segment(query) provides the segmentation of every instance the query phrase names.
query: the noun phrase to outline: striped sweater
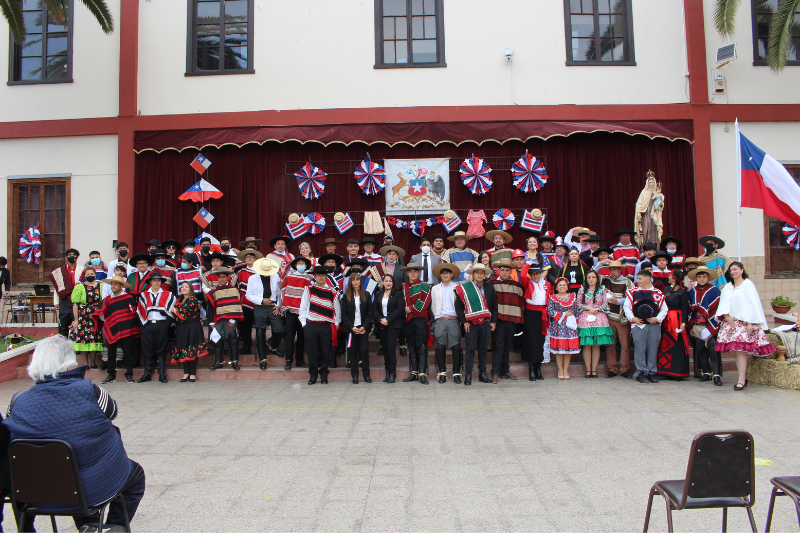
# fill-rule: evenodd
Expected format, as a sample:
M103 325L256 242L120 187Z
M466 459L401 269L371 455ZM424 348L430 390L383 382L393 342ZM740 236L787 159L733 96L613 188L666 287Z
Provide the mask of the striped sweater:
M213 308L214 314L214 322L225 320L243 320L243 315L240 294L237 288L227 284L219 286L208 293L209 302Z
M507 282L500 279L495 279L490 283L494 286L498 307L498 320L519 323L523 323L524 291L522 285L517 281L510 279Z

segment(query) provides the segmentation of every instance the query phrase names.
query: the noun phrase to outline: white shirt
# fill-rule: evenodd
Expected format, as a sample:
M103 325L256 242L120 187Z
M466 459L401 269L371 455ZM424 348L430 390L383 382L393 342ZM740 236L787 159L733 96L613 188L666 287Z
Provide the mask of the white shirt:
M432 271L433 263L431 257L431 253L427 254L421 253L422 258L422 262L420 264L421 268L425 263L425 257L428 257L427 279L426 283L432 285L435 278ZM422 276L420 276L419 280L422 280Z
M632 327L638 327L642 329L650 323L644 319L642 324L638 325L633 323L634 316L631 302L626 296L624 297L623 310ZM668 310L666 302L662 302L660 309L656 317L658 324L661 324L668 314ZM653 289L652 284L649 289Z
M248 280L247 289L245 296L247 300L255 305L261 306L263 301L262 297L264 293L262 280L260 274L252 274ZM281 288L280 275L276 274L269 276L270 280L271 297L270 298L273 303L280 306L282 300L280 288Z
M360 304L360 298L359 294L354 296L355 309L354 326L360 327L362 323L361 319Z
M161 313L157 311L149 311L147 318L148 321L157 321L166 320L167 317ZM161 289L157 292L153 292L151 288L146 291L152 293L155 300L158 298L163 289Z
M308 288L306 288L301 299L298 318L304 328L306 325L310 305L310 294ZM338 294L334 298L333 305L334 303L334 325L339 326L341 319L341 310L340 301ZM327 288L327 285L323 286Z
M388 303L390 299L388 290L386 291L383 298L382 299L382 306L384 318L388 318Z
M531 299L527 299L526 301L529 305L538 306L542 306L547 304L546 295L546 280L542 278L537 282L534 282L531 278L530 282L533 286L533 294Z
M454 282L451 282L447 284L441 283L437 285L442 294L442 305L440 314L436 315L435 318L437 319L445 317L453 317L457 316L454 306L453 292L456 286Z

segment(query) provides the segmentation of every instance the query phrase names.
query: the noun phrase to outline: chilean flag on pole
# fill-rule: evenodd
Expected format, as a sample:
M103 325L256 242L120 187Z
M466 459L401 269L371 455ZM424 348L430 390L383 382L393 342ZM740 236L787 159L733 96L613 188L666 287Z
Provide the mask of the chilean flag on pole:
M740 165L740 206L752 208L762 209L766 215L794 225L800 225L800 187L784 166L760 149L739 132L737 120L737 132L739 139Z

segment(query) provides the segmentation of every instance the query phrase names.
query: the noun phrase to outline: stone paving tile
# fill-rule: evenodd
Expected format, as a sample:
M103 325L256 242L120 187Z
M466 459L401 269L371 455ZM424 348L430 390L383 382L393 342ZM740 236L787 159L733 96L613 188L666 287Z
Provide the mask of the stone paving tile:
M133 524L135 531L381 531L418 532L525 531L632 531L642 527L649 488L655 480L680 478L684 475L692 436L705 429L747 429L755 436L756 456L773 460L773 466L757 466L755 518L760 529L764 526L772 476L800 474L800 458L796 452L800 434L800 393L752 385L738 394L731 386L713 387L693 381L643 385L624 379L583 380L576 376L567 382L550 379L534 384L521 380L494 385L414 384L351 384L335 382L325 387L290 381L226 381L137 385L111 384L106 387L120 405L119 425L129 455L145 467L148 489ZM674 512L675 529L693 531L719 529L720 511ZM779 500L774 531L797 531L796 519L789 500ZM663 499L655 498L651 530L666 530ZM0 407L15 391L30 386L30 381L0 383ZM730 531L747 530L748 522L742 510L729 511ZM59 529L74 530L69 519L59 519ZM9 509L2 527L15 529ZM49 531L49 525L40 519L38 531Z

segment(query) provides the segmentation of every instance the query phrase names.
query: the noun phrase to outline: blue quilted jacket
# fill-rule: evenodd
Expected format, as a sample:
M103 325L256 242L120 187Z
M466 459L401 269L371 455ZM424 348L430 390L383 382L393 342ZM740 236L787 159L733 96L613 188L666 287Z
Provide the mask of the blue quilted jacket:
M71 444L75 451L87 505L97 505L111 498L122 488L130 474L131 463L126 454L119 432L98 405L92 382L84 379L86 365L70 371L61 373L57 379L49 378L38 382L29 390L19 395L8 418L2 422L11 432L11 439L32 438L44 438L61 439Z

